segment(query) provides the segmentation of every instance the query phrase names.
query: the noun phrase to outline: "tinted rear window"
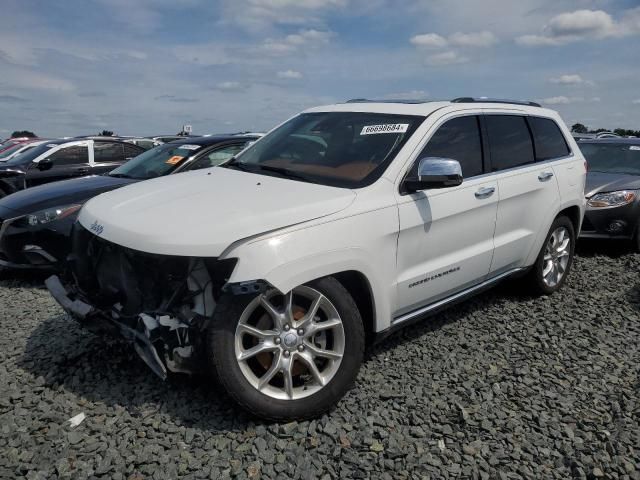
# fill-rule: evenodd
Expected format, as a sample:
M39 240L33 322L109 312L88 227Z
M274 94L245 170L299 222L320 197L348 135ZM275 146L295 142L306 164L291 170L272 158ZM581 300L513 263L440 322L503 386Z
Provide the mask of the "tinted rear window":
M529 117L529 121L532 128L534 139L536 157L536 161L540 161L568 156L570 152L569 148L561 131L557 124L551 119L536 117Z
M492 170L495 171L507 169L535 162L532 141L528 126L524 117L515 115L487 115L485 118L490 144L491 160Z

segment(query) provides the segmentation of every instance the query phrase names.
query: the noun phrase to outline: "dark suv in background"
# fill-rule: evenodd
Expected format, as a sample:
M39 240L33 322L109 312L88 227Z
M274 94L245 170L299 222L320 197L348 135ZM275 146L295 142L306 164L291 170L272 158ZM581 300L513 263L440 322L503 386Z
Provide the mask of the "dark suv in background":
M0 163L0 198L23 189L55 181L90 175L107 173L123 163L145 151L142 147L116 140L62 139L46 142L5 162Z

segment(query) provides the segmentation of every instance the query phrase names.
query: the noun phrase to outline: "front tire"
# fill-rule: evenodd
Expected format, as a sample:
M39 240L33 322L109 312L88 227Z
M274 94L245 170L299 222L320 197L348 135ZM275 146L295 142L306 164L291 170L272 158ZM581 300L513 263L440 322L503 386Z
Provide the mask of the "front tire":
M549 295L560 289L566 281L572 264L576 242L574 226L570 219L564 216L555 218L536 261L528 275L527 280L534 293L542 295Z
M284 296L274 289L255 296L237 296L226 294L220 298L207 335L207 352L210 366L214 375L238 403L251 413L269 420L281 421L300 420L318 416L329 409L341 399L354 382L363 358L365 339L363 323L354 300L340 282L330 276L295 288Z

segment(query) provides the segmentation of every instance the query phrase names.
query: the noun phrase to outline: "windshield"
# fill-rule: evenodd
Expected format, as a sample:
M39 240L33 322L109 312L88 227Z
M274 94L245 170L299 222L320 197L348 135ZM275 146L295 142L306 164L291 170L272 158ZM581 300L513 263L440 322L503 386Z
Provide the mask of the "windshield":
M590 172L618 173L623 174L640 175L640 145L618 144L607 144L581 143L580 148L587 161Z
M142 153L123 165L112 171L109 175L129 178L142 179L148 179L169 174L190 157L203 147L199 145L191 144L164 144Z
M380 177L400 149L424 119L420 116L397 115L354 112L324 112L302 114L292 119L240 154L237 158L223 166L322 184L347 188L359 188L370 184Z
M33 148L27 150L17 155L8 161L4 162L5 165L22 165L32 161L42 154L53 148L59 146L56 144L48 144L42 144Z

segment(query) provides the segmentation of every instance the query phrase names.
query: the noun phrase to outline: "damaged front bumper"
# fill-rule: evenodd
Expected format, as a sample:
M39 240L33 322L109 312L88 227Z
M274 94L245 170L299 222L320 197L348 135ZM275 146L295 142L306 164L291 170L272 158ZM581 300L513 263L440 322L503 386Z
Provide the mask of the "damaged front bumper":
M144 314L139 317L144 328L140 329L132 327L111 317L105 312L96 309L87 303L77 298L72 298L73 294L66 289L58 276L54 275L48 278L45 282L47 288L51 294L67 313L73 317L89 330L95 333L118 333L133 345L138 354L154 373L165 381L167 377L167 369L152 341L152 333L153 327L158 327L156 320Z
M109 242L90 233L77 223L72 233L73 249L68 258L67 270L63 276L52 276L46 280L46 285L52 295L65 311L75 318L86 328L97 333L110 333L122 336L134 345L135 349L148 366L161 378L166 379L169 372L194 374L205 370L206 330L213 316L219 296L227 286L227 281L236 265L236 259L219 260L215 258L176 257L140 252ZM243 285L239 288L252 291L259 287Z

